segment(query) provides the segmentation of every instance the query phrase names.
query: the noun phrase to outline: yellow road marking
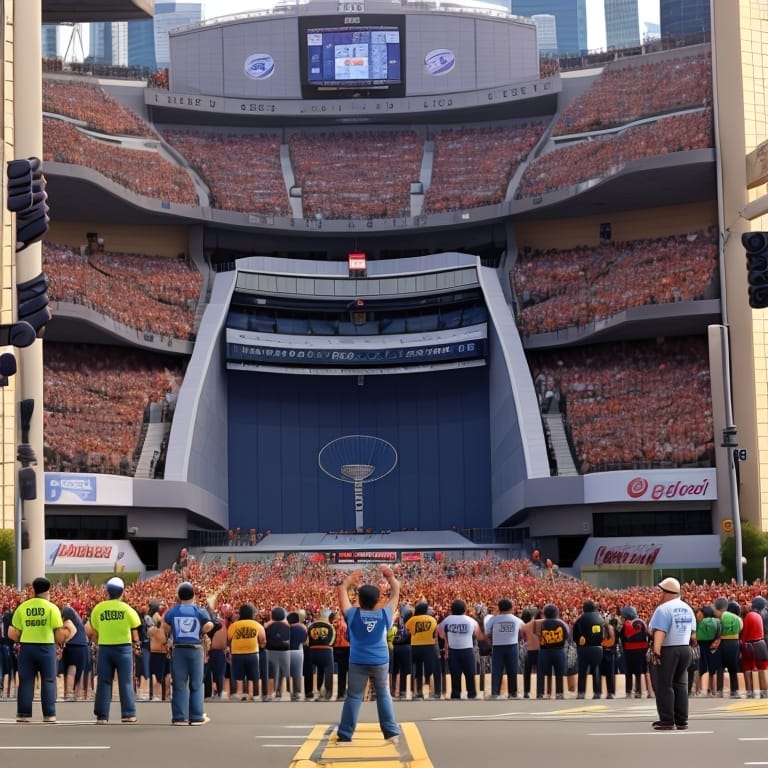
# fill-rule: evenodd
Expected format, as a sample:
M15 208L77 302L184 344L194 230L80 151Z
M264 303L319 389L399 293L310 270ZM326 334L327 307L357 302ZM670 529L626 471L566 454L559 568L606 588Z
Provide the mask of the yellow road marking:
M565 715L579 713L602 712L609 708L605 705L583 705L572 708L556 710L538 713L542 715Z
M324 724L315 726L305 742L298 751L291 762L291 768L309 768L342 766L346 768L363 768L373 765L377 768L433 768L418 730L415 723L401 723L402 733L399 744L395 745L385 741L377 723L360 723L351 742L345 743L338 743L334 725Z

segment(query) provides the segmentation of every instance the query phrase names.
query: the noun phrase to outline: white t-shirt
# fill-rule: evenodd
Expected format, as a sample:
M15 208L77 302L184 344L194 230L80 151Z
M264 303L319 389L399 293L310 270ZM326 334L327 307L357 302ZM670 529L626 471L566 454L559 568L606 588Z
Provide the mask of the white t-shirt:
M466 615L450 615L445 618L441 622L438 629L444 631L448 647L455 650L464 649L472 649L474 635L478 625L477 621L473 618Z
M520 631L523 624L522 619L511 613L501 613L490 617L486 624L486 633L491 640L494 646L509 645L517 644Z

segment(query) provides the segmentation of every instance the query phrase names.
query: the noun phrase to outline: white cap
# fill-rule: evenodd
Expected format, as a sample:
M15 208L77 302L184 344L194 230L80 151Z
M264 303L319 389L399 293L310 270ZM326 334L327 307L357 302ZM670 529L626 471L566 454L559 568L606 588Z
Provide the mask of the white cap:
M120 590L124 590L125 587L124 582L121 578L117 577L112 577L107 581L106 586L107 589L112 588Z
M672 577L668 577L659 582L657 586L663 591L667 593L674 594L680 594L681 590L680 584L678 580Z

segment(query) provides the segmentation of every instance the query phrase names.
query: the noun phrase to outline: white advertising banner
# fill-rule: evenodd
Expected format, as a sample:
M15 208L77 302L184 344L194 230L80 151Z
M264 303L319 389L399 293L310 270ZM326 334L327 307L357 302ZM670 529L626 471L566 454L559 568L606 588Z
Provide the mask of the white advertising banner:
M94 572L114 572L118 571L145 572L145 566L137 554L131 542L127 540L67 540L51 539L45 541L45 569L47 573Z
M721 562L721 540L717 534L693 535L646 537L590 537L574 563L574 570L588 568L612 566L635 567L645 566L657 569L692 567L719 567Z
M628 502L693 501L717 501L716 469L711 468L700 469L634 470L587 474L584 478L584 503Z
M133 506L133 478L116 475L107 475L83 473L59 473L45 472L45 504L88 505Z

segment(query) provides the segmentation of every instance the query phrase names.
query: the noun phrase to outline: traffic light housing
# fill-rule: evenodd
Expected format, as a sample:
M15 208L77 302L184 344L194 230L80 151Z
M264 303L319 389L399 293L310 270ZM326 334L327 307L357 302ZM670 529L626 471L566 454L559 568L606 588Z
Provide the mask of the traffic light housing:
M16 215L16 253L43 238L48 229L49 221L47 200L46 181L42 171L42 161L35 157L14 160L7 162L7 209Z
M763 309L768 307L768 232L760 232L756 231L742 234L742 244L746 251L749 303L752 308Z

